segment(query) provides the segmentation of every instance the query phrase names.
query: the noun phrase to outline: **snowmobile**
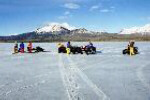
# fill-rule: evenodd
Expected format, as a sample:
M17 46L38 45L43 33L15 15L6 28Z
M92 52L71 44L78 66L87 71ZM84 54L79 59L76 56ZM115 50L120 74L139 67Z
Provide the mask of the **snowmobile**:
M63 46L58 48L58 53L66 53L70 54L70 53L74 54L79 53L83 54L82 49L80 48L81 47L73 46L69 48L69 52L66 51L68 51L66 47Z
M31 49L35 52L49 52L47 51L46 51L42 48L40 46L36 46L38 47Z
M81 47L82 51L84 51L87 55L90 54L96 54L96 47L92 46L83 46Z
M138 47L131 47L133 48L130 47L128 48L123 50L122 52L123 54L134 55L140 53L138 51Z
M62 46L58 48L58 53L67 53L66 48L67 47Z
M70 53L76 54L77 53L83 54L83 52L81 48L82 47L73 46L71 47L70 48Z

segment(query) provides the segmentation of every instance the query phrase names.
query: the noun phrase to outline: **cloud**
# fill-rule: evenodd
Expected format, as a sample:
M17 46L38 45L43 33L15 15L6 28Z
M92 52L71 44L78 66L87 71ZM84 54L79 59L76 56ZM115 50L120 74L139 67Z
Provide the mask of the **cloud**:
M67 19L72 16L70 12L71 11L65 11L63 15L58 17L58 19L64 20L62 19Z
M68 16L60 16L57 18L63 20L64 19L68 19Z
M66 22L60 23L56 22L52 22L47 24L51 26L56 25L61 26L66 28L70 30L77 29L77 28L71 25L70 25Z
M100 12L106 13L110 12L114 12L115 8L116 7L112 6L111 7L103 9L100 9Z
M106 13L111 11L108 9L101 9L100 12Z
M72 17L71 12L70 11L66 11L62 14L64 15L59 16L58 19L65 20L63 19L67 19L71 17Z
M90 6L92 7L88 10L91 11L99 11L105 13L109 12L113 12L115 8L116 7L112 6L105 8L101 5L103 4L98 4L100 5L96 5Z
M71 13L69 11L65 11L64 14L65 15L69 15Z
M93 11L99 9L101 7L97 5L95 5L91 7L89 11Z
M64 7L68 9L79 9L80 7L81 6L75 3L67 3L63 5L65 6Z

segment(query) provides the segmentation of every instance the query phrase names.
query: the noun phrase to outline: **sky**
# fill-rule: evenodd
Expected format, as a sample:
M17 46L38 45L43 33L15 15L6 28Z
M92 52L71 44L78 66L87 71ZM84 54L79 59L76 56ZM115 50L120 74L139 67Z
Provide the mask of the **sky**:
M57 23L67 23L72 26L79 28L85 28L89 30L102 31L107 31L113 33L119 32L120 30L124 28L128 28L136 26L143 26L150 23L150 0L0 0L0 36L3 36L7 35L24 33L33 31L40 27L41 27L47 24L56 22Z

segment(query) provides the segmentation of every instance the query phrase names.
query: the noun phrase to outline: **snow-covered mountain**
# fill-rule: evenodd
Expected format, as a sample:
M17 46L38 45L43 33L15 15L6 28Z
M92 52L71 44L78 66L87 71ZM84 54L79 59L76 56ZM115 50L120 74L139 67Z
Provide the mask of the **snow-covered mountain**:
M91 31L88 31L88 30L84 28L79 28L81 29L76 29L71 31L72 34L78 33L78 34L91 33Z
M105 32L100 32L90 31L84 28L77 28L72 26L67 23L51 23L43 27L37 29L33 32L37 32L36 33L41 35L42 34L48 33L51 34L63 34L61 35L66 34L77 34L75 33L80 34L100 34Z
M128 29L124 29L120 31L120 34L143 34L141 35L146 34L150 34L150 24L148 24L142 27L133 27Z
M64 33L68 33L70 30L72 34L73 32L73 34L76 33L81 33L79 34L84 33L90 33L90 31L88 31L88 30L84 28L80 28L78 29L74 27L72 27L66 23L61 23L63 24L57 23L53 23L49 24L41 28L38 28L35 32L39 34L50 33L57 33L55 32Z
M38 28L35 32L38 34L51 33L51 34L55 33L56 34L62 34L70 32L70 31L67 26L63 25L65 24L52 23L50 24L49 24L41 28Z

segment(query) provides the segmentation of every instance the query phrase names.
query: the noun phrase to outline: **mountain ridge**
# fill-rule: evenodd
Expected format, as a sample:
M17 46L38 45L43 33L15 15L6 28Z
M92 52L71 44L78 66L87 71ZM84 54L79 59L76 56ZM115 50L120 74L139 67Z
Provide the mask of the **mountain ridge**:
M67 40L74 41L91 41L89 40L96 41L113 41L132 40L134 40L132 39L141 41L142 40L146 41L150 41L150 36L149 34L145 34L139 32L143 32L144 31L140 31L138 32L140 33L134 32L137 31L137 27L133 32L128 29L130 31L124 31L124 30L119 33L115 33L101 32L90 31L84 28L73 28L69 26L66 24L60 25L62 24L51 24L40 28L38 28L35 30L31 32L24 33L16 35L8 36L0 36L0 41L8 42L9 41L33 41L37 42L60 41L69 41ZM150 30L147 30L145 29L150 27L150 25L147 25L146 28L141 28L141 30L143 29L147 31L145 32L149 32Z

